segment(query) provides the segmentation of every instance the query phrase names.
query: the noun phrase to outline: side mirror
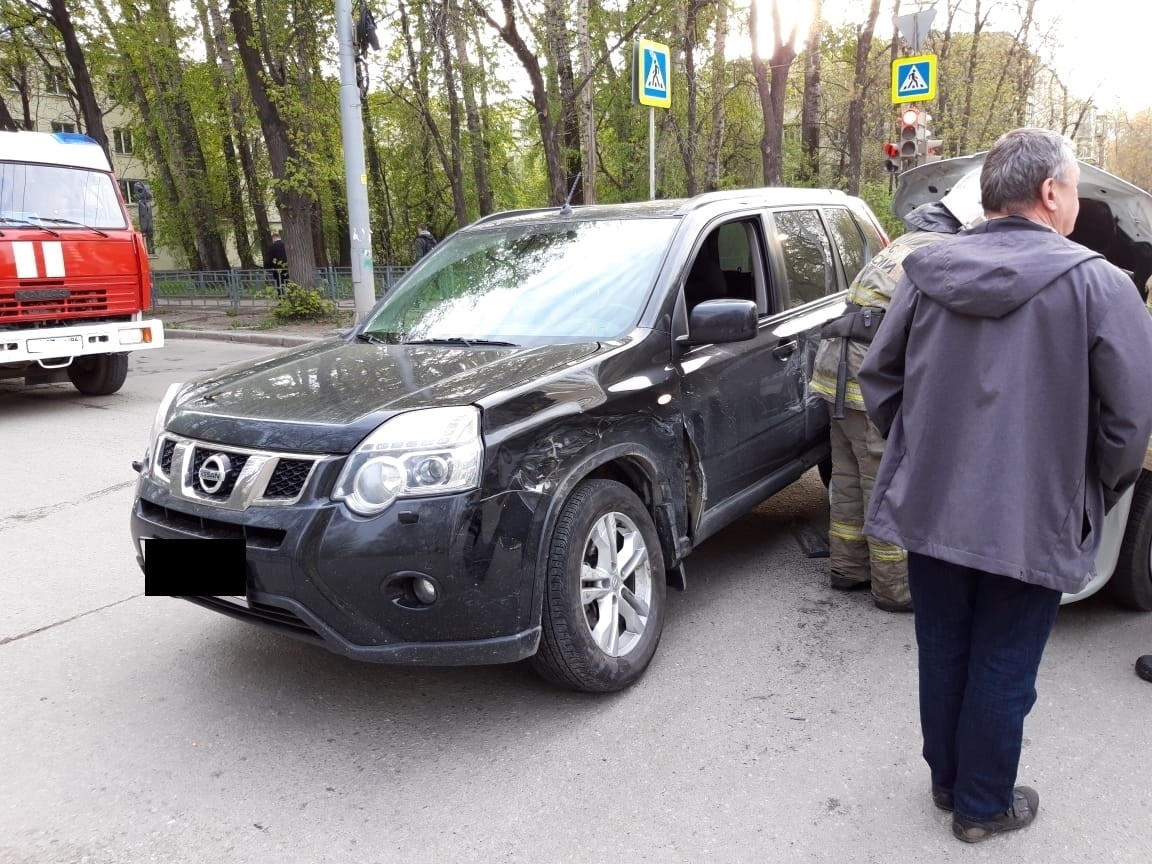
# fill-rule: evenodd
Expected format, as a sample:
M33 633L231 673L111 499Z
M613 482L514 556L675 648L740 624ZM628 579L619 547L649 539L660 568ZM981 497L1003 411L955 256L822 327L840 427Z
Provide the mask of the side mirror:
M717 299L702 302L693 307L689 316L688 334L679 338L678 342L685 345L718 344L745 341L755 338L758 332L758 317L757 306L753 301L738 299Z

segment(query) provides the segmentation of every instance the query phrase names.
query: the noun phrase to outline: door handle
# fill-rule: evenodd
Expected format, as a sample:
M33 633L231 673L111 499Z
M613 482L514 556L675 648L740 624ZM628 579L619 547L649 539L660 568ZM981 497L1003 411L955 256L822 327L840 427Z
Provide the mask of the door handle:
M798 342L795 338L782 342L772 349L772 355L778 359L785 359L792 355L798 346Z

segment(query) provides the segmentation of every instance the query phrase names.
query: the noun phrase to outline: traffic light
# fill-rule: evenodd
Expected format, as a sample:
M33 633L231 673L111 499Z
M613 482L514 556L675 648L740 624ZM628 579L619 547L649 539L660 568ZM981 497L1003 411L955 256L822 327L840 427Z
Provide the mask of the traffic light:
M903 159L910 160L914 163L920 152L921 131L924 127L923 113L919 108L909 107L902 111L900 117L900 155Z
M884 151L886 159L886 168L888 172L895 173L901 170L900 148L891 142L884 143Z
M934 139L928 138L925 142L926 149L925 162L928 163L942 160L942 139Z

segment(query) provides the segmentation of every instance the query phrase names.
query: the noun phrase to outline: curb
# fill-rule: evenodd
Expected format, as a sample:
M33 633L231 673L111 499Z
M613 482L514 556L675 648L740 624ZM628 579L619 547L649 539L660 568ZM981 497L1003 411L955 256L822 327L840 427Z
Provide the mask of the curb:
M165 338L176 338L210 340L258 344L281 347L302 345L339 335L338 331L326 335L304 336L279 335L274 333L253 333L249 332L182 329L164 327Z

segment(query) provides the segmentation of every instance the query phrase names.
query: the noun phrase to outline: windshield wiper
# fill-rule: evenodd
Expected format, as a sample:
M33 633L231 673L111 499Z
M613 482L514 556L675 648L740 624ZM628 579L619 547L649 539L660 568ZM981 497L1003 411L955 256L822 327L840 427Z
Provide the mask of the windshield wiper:
M82 222L61 218L37 217L42 222L49 222L57 224L62 224L75 225L97 233L104 237L110 236L100 229L88 225Z
M373 344L394 344L394 342L377 334L362 332L356 334L355 338L360 341Z
M461 345L466 347L479 346L512 347L519 347L516 343L499 340L491 340L479 338L451 337L434 338L407 340L402 344L417 345Z
M0 215L0 222L7 224L14 224L22 226L37 228L51 234L53 237L60 237L59 233L41 224L37 221L33 221L20 217Z

